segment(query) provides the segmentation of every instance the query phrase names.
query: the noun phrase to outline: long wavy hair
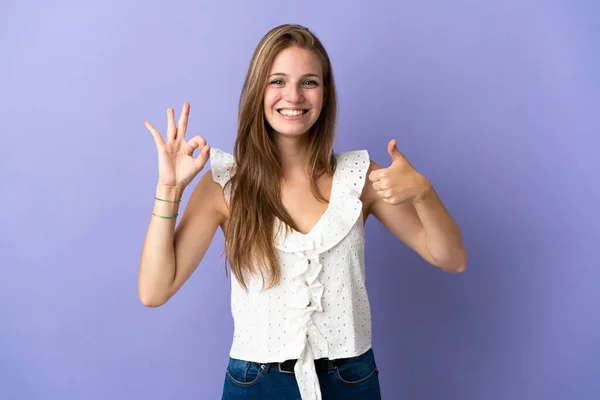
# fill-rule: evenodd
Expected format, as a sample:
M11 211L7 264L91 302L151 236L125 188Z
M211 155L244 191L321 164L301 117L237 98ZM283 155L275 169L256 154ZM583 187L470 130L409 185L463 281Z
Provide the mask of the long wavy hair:
M234 147L234 155L236 162L235 172L229 182L231 186L230 215L225 233L225 263L229 262L233 274L244 289L248 290L244 277L247 272L251 274L260 273L263 283L263 289L275 286L280 281L280 262L274 243L276 217L283 223L287 233L288 229L300 230L283 205L281 198L281 182L283 170L279 152L273 139L274 133L265 118L264 97L269 72L274 59L282 50L294 46L313 51L318 57L322 65L324 97L321 113L308 133L309 137L307 171L312 178L311 191L321 202L327 202L317 186L317 179L324 174L333 174L336 167L336 158L333 150L337 115L337 99L332 68L328 54L319 39L308 29L300 25L286 24L272 29L261 39L252 56L239 101L238 132Z

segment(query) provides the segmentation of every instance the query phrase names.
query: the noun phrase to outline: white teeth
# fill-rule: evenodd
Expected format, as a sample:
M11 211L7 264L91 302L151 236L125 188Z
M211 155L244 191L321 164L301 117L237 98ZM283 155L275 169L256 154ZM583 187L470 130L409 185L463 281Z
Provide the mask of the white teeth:
M297 116L303 114L304 111L302 110L291 110L283 109L279 111L282 114L288 116Z

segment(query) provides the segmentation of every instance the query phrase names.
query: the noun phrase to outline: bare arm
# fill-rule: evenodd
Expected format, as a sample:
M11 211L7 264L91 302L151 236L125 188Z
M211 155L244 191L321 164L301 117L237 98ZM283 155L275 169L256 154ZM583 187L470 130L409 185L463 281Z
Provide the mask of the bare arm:
M152 216L142 251L138 282L138 294L143 305L150 307L157 307L164 304L178 291L191 275L203 258L220 224L224 223L227 213L227 208L221 186L213 181L210 169L202 177L192 194L181 218L179 225L175 228L175 219L168 219ZM161 215L174 215L178 210L177 204L155 200L154 213ZM173 201L181 198L181 191L157 187L157 197Z
M210 148L203 137L197 136L185 141L190 105L185 102L178 125L176 125L173 108L168 108L167 113L168 126L166 140L156 128L148 121L144 123L154 138L158 154L159 177L154 208L142 251L138 280L138 295L143 305L157 307L167 302L179 289L193 272L204 256L219 225L225 221L228 212L221 186L213 180L211 171L207 171L200 180L193 192L179 224L175 229L176 218L161 218L177 215L182 193L198 173L203 170L210 155ZM196 148L200 150L197 157L192 156Z
M420 199L413 204L411 201L404 201L397 204L390 204L394 201L388 201L377 193L376 183L368 180L363 192L363 197L367 216L371 213L395 236L429 263L447 272L456 273L462 272L466 269L467 255L462 242L460 229L446 209L430 183L424 178L426 190L420 195ZM382 166L371 160L369 173L382 170Z
M434 260L437 266L445 271L455 273L460 273L465 271L468 259L467 253L463 244L461 230L442 202L431 183L426 183L427 188L421 200L414 203L414 208L425 230L425 240L429 253Z

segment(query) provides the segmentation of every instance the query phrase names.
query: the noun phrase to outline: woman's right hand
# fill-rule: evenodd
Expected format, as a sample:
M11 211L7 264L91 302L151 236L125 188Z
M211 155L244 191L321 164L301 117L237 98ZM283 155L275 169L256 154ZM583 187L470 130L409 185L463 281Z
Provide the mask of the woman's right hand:
M158 152L159 176L158 186L184 189L204 167L209 157L209 147L206 143L206 140L200 136L196 136L185 142L185 136L187 125L190 105L185 102L179 121L178 126L176 126L174 116L174 111L171 107L167 111L168 122L167 139L165 142L157 129L148 121L144 123L148 130L152 133ZM200 148L200 152L198 156L194 158L193 153L196 148Z

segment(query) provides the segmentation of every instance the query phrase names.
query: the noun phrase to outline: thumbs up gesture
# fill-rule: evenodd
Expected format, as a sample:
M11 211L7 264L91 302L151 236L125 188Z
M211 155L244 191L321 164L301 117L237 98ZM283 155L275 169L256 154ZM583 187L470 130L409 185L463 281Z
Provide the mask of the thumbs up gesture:
M430 183L425 177L416 171L405 156L396 147L397 141L394 139L388 143L388 152L393 160L390 166L373 171L369 174L369 180L373 183L373 187L381 199L391 205L397 205L409 201L413 203L419 202L426 193Z

